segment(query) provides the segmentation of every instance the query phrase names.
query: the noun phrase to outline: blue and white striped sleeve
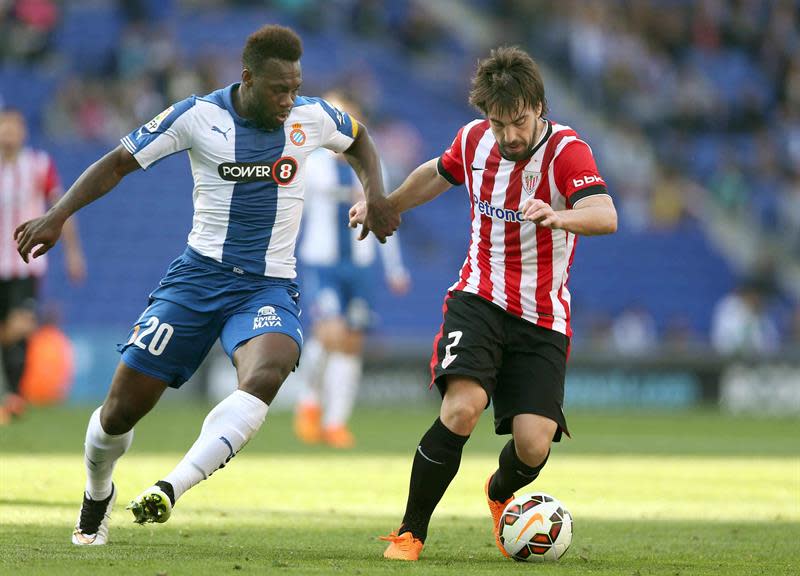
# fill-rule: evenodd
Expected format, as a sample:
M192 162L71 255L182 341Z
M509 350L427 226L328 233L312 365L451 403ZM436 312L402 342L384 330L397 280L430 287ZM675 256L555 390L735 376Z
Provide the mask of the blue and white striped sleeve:
M195 104L195 97L193 96L171 106L159 114L149 122L121 139L121 143L136 159L139 164L145 169L157 161L177 152L192 148L192 133L191 112Z
M335 107L325 100L321 98L311 98L318 103L322 111L320 115L322 124L320 145L337 153L343 152L351 146L357 136L358 130L358 121L347 113Z

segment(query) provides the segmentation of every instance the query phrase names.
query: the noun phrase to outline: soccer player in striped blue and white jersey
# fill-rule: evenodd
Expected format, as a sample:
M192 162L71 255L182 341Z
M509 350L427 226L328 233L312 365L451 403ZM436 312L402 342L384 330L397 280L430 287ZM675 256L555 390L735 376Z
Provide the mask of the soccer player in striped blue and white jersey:
M326 150L319 150L310 156L304 217L304 228L298 249L305 308L312 323L304 347L303 363L299 371L301 386L294 422L295 433L301 441L312 444L322 442L332 447L345 449L354 446L355 439L348 426L361 379L364 336L375 323L372 300L376 284L372 267L378 253L381 257L386 284L393 293L400 295L407 291L410 283L409 273L403 264L397 235L376 249L377 241L358 241L356 231L349 227L349 209L363 197L363 191L351 167L338 156ZM341 89L324 93L324 100L363 119L363 111L353 96Z
M90 166L45 216L26 222L14 231L19 253L25 261L42 255L58 241L65 220L80 208L109 192L124 176L139 168L147 169L161 158L187 150L194 179L194 219L186 250L173 262L119 351L123 354L104 404L91 415L85 440L86 490L72 540L75 545L102 545L108 540L108 519L117 495L112 476L114 465L131 444L134 424L151 410L167 387L178 388L192 375L218 337L237 370L238 389L216 406L205 419L199 437L176 468L138 496L128 505L138 523L167 521L176 500L189 489L228 463L259 429L280 386L299 360L303 339L299 316L294 250L302 213L307 157L320 146L344 154L361 181L369 206L368 224L382 242L399 226L399 217L391 215L385 202L378 153L364 126L322 99L298 96L302 82L300 38L289 28L269 24L249 36L243 51L241 81L203 97L193 96L177 103L122 139L121 145Z

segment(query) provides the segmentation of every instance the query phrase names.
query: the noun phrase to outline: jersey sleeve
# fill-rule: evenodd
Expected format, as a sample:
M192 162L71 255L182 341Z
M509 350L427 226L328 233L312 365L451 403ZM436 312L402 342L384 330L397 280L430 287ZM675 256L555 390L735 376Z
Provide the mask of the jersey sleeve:
M567 203L570 208L581 200L592 195L608 194L605 181L599 174L592 152L588 145L580 140L575 140L567 145L557 157L554 162L554 176L557 187L567 199Z
M462 148L462 140L464 128L462 127L457 134L451 145L442 155L438 160L437 167L438 173L454 186L461 185L465 181Z
M322 98L313 98L320 106L323 112L321 115L322 122L321 137L320 145L328 149L338 153L346 151L353 143L358 133L358 121L348 113L337 108Z
M195 104L195 97L193 96L173 105L163 111L150 121L121 139L121 143L136 159L145 170L154 163L172 154L192 148L192 128L191 117Z
M43 190L45 197L49 203L55 202L61 194L62 191L62 187L59 175L53 159L49 155L45 155L45 168L43 182Z

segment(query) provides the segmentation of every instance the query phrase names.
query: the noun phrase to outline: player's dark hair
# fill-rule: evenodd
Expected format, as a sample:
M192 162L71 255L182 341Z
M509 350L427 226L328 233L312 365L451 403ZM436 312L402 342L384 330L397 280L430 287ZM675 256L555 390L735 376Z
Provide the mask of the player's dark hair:
M302 42L299 36L290 28L278 25L265 25L248 37L242 55L242 65L254 72L260 70L262 63L266 60L273 58L293 62L299 61L302 55Z
M472 88L469 95L469 102L485 115L491 114L512 115L528 107L535 109L541 102L543 115L548 111L547 102L545 97L544 84L538 65L526 52L515 46L503 46L491 50L488 58L479 61L477 70L472 82Z

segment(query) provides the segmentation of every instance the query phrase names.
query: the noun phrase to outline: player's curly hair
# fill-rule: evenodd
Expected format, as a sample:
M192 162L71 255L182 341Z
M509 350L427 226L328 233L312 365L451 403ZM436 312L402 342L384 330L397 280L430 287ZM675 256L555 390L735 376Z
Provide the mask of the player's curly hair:
M528 107L535 109L538 104L542 103L542 116L546 113L548 108L544 88L544 83L538 65L526 52L515 46L503 46L491 50L488 58L479 61L476 73L472 80L472 88L469 95L469 102L485 115L491 114L512 115Z
M257 71L265 60L272 58L293 62L300 60L302 53L302 42L299 36L290 28L278 25L266 25L250 35L247 40L242 55L242 65L252 71Z

